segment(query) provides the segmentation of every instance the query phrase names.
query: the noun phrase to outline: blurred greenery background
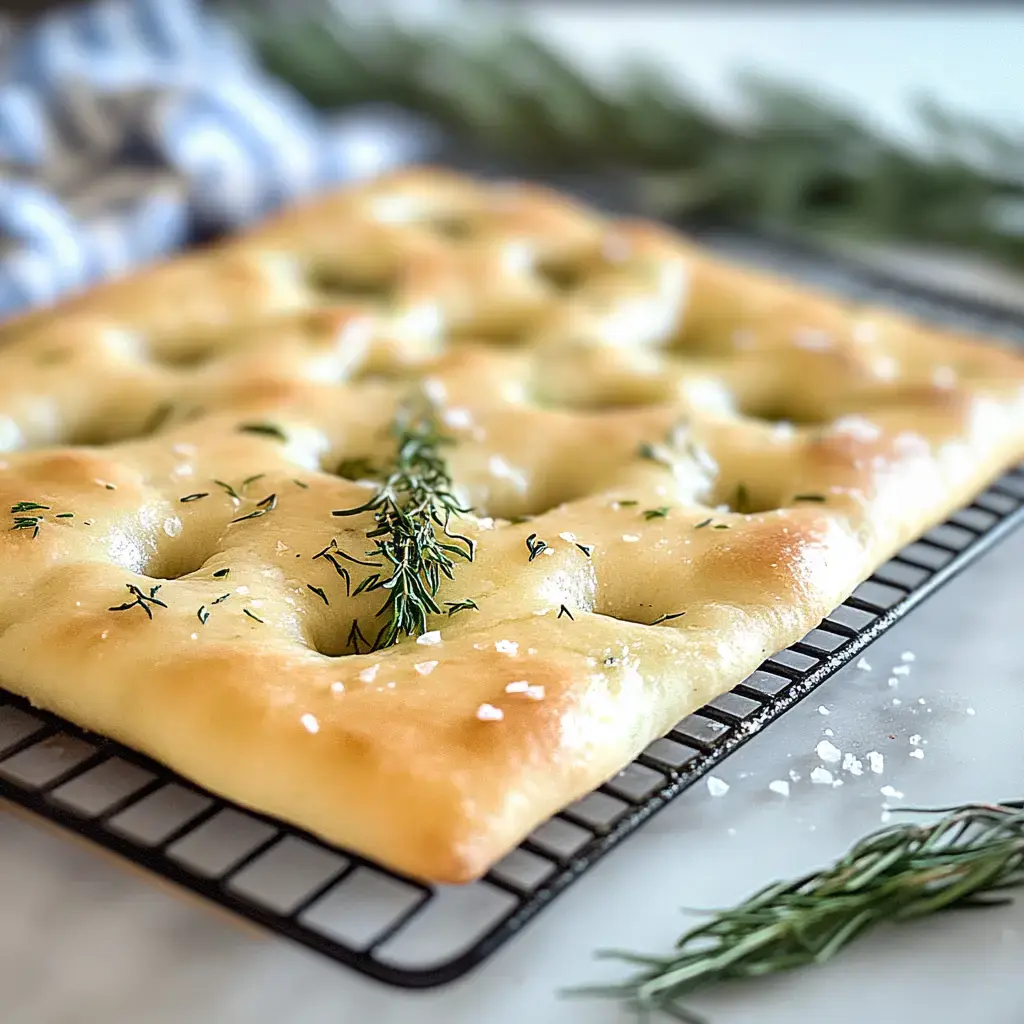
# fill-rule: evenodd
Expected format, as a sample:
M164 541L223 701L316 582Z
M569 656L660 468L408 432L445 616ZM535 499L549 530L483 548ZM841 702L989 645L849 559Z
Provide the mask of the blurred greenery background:
M444 18L395 18L382 7L315 0L263 3L234 1L228 8L258 46L266 64L321 108L334 109L358 102L387 101L429 116L462 140L536 170L628 174L649 213L706 217L838 242L883 240L954 248L1024 268L1024 137L976 116L966 116L923 97L915 107L919 141L912 146L867 122L860 114L809 90L754 74L742 75L736 84L743 115L726 118L649 61L628 65L611 86L590 76L530 29L529 4L449 3L457 15ZM865 74L871 74L870 55L865 55Z

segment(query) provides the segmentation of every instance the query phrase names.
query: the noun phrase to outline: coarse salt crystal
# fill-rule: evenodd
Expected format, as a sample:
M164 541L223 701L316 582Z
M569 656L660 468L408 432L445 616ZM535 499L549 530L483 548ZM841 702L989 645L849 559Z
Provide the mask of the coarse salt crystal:
M416 672L423 676L430 674L439 663L437 660L433 660L413 664Z
M889 676L887 682L889 687L893 688L898 686L899 682L898 678L894 676Z
M824 730L824 735L830 737L834 736L834 731L830 728L828 728Z
M477 719L481 721L500 721L504 718L504 714L502 710L488 703L483 703L478 708L476 714Z
M842 752L833 744L827 740L823 740L816 745L816 752L819 758L828 763L836 763L840 761L842 757Z
M495 642L494 647L496 652L506 654L513 657L518 655L519 646L517 642L508 640L500 640Z
M787 798L790 793L790 783L784 780L774 780L768 786L769 790Z
M901 660L905 662L911 662L915 660L916 656L913 652L908 650L901 653Z
M870 770L874 773L881 774L884 768L884 758L882 754L876 751L871 751L866 756Z
M818 713L821 715L826 716L830 715L830 710L826 707L822 705L818 707Z
M427 632L417 637L416 642L421 645L436 645L442 643L440 630L436 630Z
M344 692L345 688L344 683L340 681L336 681L332 683L330 688L332 692L336 693L340 693Z
M904 793L898 790L894 787L890 785L882 786L879 792L884 796L893 799L903 799Z
M312 734L319 732L320 726L316 717L309 713L305 713L301 716L300 720L305 729Z
M275 550L279 553L289 550L288 546L281 540L276 540Z
M725 795L730 788L729 784L714 776L709 776L706 783L709 792L712 797L719 797Z
M789 770L788 774L792 782L796 783L800 781L801 777L800 773L799 773L794 770Z
M900 676L910 675L910 665L904 664L896 666L891 670L893 675Z
M634 542L638 542L640 539L639 535L631 534L622 534L622 541L631 543Z
M920 759L924 759L924 751L919 748L910 751L910 756L914 758Z
M967 715L972 716L976 715L976 712L974 708L970 707L968 707L965 712Z
M921 734L915 734L910 736L908 742L913 746L920 746L923 742Z
M524 692L524 696L533 700L542 700L545 696L545 687L541 684L531 684Z
M863 774L863 764L861 760L857 758L851 753L847 752L844 756L842 764L842 769L855 776L859 776Z
M856 664L856 668L862 671L871 671L871 667L865 658L861 657Z
M810 774L810 778L813 784L825 785L823 784L831 785L833 781L833 775L829 770L819 766L814 769Z
M576 543L576 535L569 531L564 531L559 534L559 537L569 543Z
M379 670L380 666L375 664L359 672L358 677L363 683L369 683L374 680Z

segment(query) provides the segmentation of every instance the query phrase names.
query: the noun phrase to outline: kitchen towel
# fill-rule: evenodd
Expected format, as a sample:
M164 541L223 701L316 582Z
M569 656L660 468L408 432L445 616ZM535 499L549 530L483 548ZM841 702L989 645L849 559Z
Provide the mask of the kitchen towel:
M435 142L429 125L390 107L363 107L326 119L283 83L265 73L235 29L193 0L105 0L55 12L20 30L0 25L0 319L82 288L180 247L193 237L222 233L318 189L425 157Z

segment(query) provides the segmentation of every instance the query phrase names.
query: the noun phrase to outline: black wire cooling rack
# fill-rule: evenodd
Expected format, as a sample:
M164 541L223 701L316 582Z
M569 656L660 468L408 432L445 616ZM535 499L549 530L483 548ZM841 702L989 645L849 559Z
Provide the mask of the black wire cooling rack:
M409 880L277 821L243 810L198 788L149 759L28 706L26 702L0 689L0 796L279 935L286 936L383 982L414 988L436 986L458 978L498 949L583 873L682 791L820 684L955 574L1024 522L1024 466L1006 474L960 512L894 557L800 642L772 658L735 689L684 720L608 783L549 820L479 881L467 886L430 887ZM949 300L878 278L830 259L747 236L713 232L705 240L735 255L771 265L865 299L894 302L928 318L1019 340L1024 337L1024 315Z

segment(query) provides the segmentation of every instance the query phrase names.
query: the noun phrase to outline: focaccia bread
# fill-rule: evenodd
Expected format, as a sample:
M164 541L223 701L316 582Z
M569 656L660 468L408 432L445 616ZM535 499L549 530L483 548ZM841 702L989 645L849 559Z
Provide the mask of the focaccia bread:
M890 554L943 518L1024 453L1024 361L1013 353L734 267L655 224L610 220L535 186L478 184L441 170L415 169L324 197L226 244L188 255L0 327L0 516L0 679L32 702L154 757L207 788L418 878L450 882L477 877L544 819L616 773L650 742L815 626ZM466 513L451 528L476 544L473 561L457 559L423 634L372 652L383 592L359 587L372 572L372 512L336 517L375 496L377 471L395 455L390 425L413 391L427 395L452 442L443 455Z

